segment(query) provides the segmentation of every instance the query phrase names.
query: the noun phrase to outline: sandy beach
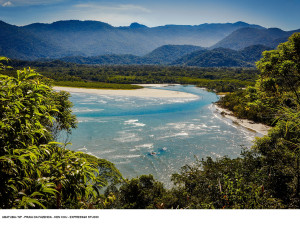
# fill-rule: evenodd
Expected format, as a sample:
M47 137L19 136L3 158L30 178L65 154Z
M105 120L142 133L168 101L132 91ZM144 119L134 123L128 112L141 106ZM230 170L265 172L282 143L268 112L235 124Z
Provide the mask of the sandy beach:
M170 84L167 83L163 84L133 84L136 85L144 87L161 87L174 86L181 85L179 84Z
M268 130L272 128L271 127L260 123L256 123L250 120L244 119L240 119L234 116L232 112L226 109L220 107L215 104L214 105L214 106L217 112L222 114L225 118L227 118L231 120L235 123L253 131L254 131L263 135L267 135L268 134Z
M101 89L92 89L84 88L64 87L56 86L52 89L59 91L63 91L81 93L86 93L104 95L128 96L141 97L147 97L168 98L198 98L198 96L189 93L174 91L156 89L146 88L130 90L123 90ZM155 85L151 85L152 87Z

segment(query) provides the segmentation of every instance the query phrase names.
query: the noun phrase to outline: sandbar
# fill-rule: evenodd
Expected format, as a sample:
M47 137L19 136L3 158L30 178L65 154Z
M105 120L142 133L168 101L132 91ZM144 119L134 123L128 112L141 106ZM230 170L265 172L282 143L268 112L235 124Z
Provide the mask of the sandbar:
M76 93L86 93L93 94L106 95L125 96L142 97L163 98L198 98L198 96L193 94L183 92L166 90L157 89L145 88L139 89L127 90L101 89L79 88L72 87L68 87L54 86L53 89L59 91L64 91Z
M162 87L173 86L177 86L181 84L173 84L165 83L163 84L134 84L136 85L144 87Z
M250 120L246 119L240 119L232 115L234 113L229 110L222 108L219 106L215 104L214 105L215 107L217 112L220 113L226 118L230 119L232 122L242 126L250 130L254 131L263 135L267 135L269 130L271 129L271 127L260 123L256 123Z

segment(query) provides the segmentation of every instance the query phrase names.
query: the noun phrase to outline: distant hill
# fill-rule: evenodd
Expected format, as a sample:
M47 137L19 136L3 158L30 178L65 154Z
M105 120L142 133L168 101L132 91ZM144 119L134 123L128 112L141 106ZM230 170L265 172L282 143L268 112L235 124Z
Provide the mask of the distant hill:
M143 56L137 56L125 54L126 55L118 55L114 54L97 56L88 57L76 56L72 56L61 58L62 61L83 64L120 64L155 64L166 65L183 56L184 55L203 48L198 46L186 45L164 45Z
M296 32L300 32L300 30L290 31L284 31L280 29L276 28L263 29L259 29L251 27L243 28L237 30L233 32L222 40L210 47L211 49L223 47L221 48L228 48L236 50L239 50L252 45L262 45L267 46L273 48L277 47L278 44L287 41L289 36Z
M241 55L244 61L251 63L255 63L256 62L262 57L262 52L265 51L274 49L263 45L251 45L253 46L249 46L239 51L238 51Z
M165 45L156 49L142 57L144 63L147 64L168 64L187 54L204 48L198 46L188 45Z
M110 65L114 64L119 65L128 65L130 64L143 65L147 64L170 65L195 66L200 67L250 67L255 66L255 62L259 60L262 56L262 52L266 50L272 50L269 47L261 45L254 45L238 51L224 48L219 48L210 50L195 46L183 45L166 45L158 48L149 53L144 56L124 55L107 55L87 57L77 56L66 57L59 59L62 61L71 63L86 64L95 64Z
M191 53L185 55L180 58L177 58L179 59L173 61L171 64L174 65L187 65L190 61L194 61L204 53L209 52L209 50L205 49L200 49L202 50L195 51Z
M239 51L223 48L218 48L211 50L204 50L196 51L186 55L179 59L176 60L171 64L176 65L192 66L203 67L250 67L255 65L254 63L259 60L262 56L262 52L266 50L270 50L271 48L265 46L259 45L253 45Z
M184 25L170 25L155 27L149 27L137 23L133 23L129 26L123 27L115 27L103 22L93 21L86 21L71 20L67 21L60 21L49 24L37 23L19 27L0 22L0 55L4 55L8 57L14 58L34 60L40 58L59 58L71 56L81 56L86 57L90 56L127 54L142 56L163 45L190 45L208 47L218 42L234 31L241 28L250 27L260 29L265 29L258 25L253 25L242 22L218 24ZM155 60L155 55L152 59Z
M277 28L266 29L258 25L247 24L243 22L206 24L196 25L169 25L154 27L150 27L137 23L133 23L129 26L117 27L98 21L89 21L69 20L67 21L58 21L50 24L36 23L20 27L0 21L0 54L11 58L27 60L47 59L51 60L60 58L64 61L85 64L148 64L202 66L253 66L255 61L260 58L262 51L274 48L280 43L286 41L291 34L300 30L292 31L284 31ZM229 51L231 50L244 50L242 51Z
M193 54L193 57L185 56L185 57L190 59L186 61L181 60L181 65L189 66L208 67L247 67L251 65L243 60L243 58L239 52L234 50L222 48L218 48L209 51L199 52L199 54Z
M6 56L11 58L24 59L29 59L30 57L37 58L43 58L47 57L54 58L62 55L61 49L54 45L36 37L32 35L32 33L25 30L21 28L16 26L10 25L1 21L0 22L0 56Z

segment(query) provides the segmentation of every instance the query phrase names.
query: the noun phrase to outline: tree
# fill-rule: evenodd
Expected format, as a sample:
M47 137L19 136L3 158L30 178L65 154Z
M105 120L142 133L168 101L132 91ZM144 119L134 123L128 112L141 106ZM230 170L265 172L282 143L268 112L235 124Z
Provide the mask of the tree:
M181 168L181 172L172 176L175 187L172 192L172 194L178 195L179 191L181 194L179 205L180 208L193 208L240 209L276 208L282 207L279 200L272 197L269 192L264 190L264 174L260 173L260 158L251 153L252 152L245 151L240 158L232 159L225 157L213 160L209 156L207 159L197 160L195 164L191 166L187 165Z
M71 205L76 208L89 207L93 199L99 195L99 188L107 183L105 177L99 175L99 164L82 157L82 153L70 151L61 144L54 142L54 132L64 130L68 132L75 127L76 119L71 113L71 103L68 99L69 95L65 92L56 92L52 90L49 81L38 74L33 69L28 68L17 72L15 77L0 75L0 126L1 130L0 135L0 208L65 208ZM1 62L0 67L1 71L6 68ZM0 57L0 59L7 60L7 58Z
M143 175L138 178L134 178L130 180L126 180L124 184L120 188L119 198L121 206L128 209L138 209L155 208L162 207L161 203L161 199L165 193L165 190L162 183L155 181L152 175Z
M300 102L299 88L300 82L300 33L294 33L287 42L280 44L276 50L267 51L263 52L263 58L259 61L256 64L261 73L259 79L257 83L257 87L264 95L265 99L276 100L277 99L288 98L294 102L296 101L299 106ZM293 96L293 99L289 94L290 92Z
M280 44L276 50L263 52L264 57L256 64L261 71L260 79L257 82L256 87L265 105L276 109L277 122L275 127L269 132L267 136L257 140L253 148L253 150L260 154L264 163L263 168L268 174L269 178L267 184L272 193L275 197L280 199L290 208L300 208L300 116L299 112L300 106L299 90L300 78L300 33L295 33L290 37L288 42Z

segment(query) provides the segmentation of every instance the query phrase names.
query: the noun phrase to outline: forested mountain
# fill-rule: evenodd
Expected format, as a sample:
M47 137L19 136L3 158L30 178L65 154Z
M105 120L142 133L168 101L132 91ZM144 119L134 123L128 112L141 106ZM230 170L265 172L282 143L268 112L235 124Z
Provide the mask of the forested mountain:
M72 56L61 58L62 61L83 64L98 64L107 65L114 64L118 65L135 64L137 65L142 64L156 64L165 65L169 64L187 54L200 49L204 49L202 47L189 45L164 45L143 56L127 55L129 54L121 55L116 55L116 54L96 56L87 57L77 56Z
M150 28L142 24L134 23L125 27L115 27L103 22L70 20L71 21L60 21L49 24L37 23L21 27L11 25L0 21L0 54L11 58L28 60L47 59L57 59L62 58L63 61L85 64L157 64L165 65L170 64L207 67L230 66L242 67L254 65L255 61L259 59L263 50L268 50L277 46L279 42L285 41L294 31L284 31L277 28L266 29L257 25L251 25L243 22L220 24L204 24L192 26L188 25L169 25ZM227 49L240 50L246 47L250 47L242 52L235 52ZM210 51L206 50L210 45Z
M262 45L251 45L253 46L249 46L237 52L239 52L240 53L244 60L248 62L253 64L257 61L262 57L262 52L267 50L271 50L272 48Z
M41 58L48 57L53 58L58 56L62 54L60 49L56 46L43 40L33 36L31 32L27 32L27 31L21 28L16 26L10 25L1 21L0 22L0 55L8 56L12 58L27 59L31 56L35 58Z
M25 59L33 60L39 58L59 58L69 56L96 56L108 54L130 54L142 56L163 45L192 45L208 47L218 42L237 29L245 27L251 27L259 29L264 29L257 25L251 25L243 22L219 24L204 24L192 26L190 25L170 25L155 27L149 27L136 23L126 27L114 27L106 23L95 21L82 21L72 20L70 21L60 21L49 24L36 23L21 27L11 25L1 22L0 29L0 55L5 55L12 58Z
M151 65L155 64L160 65L181 65L186 66L209 67L250 67L255 65L254 63L261 58L263 51L272 49L262 45L253 45L239 51L225 48L220 48L209 50L197 46L181 45L166 45L156 49L148 54L142 57L131 55L107 55L88 57L76 56L60 58L61 61L82 64L90 64L113 65Z
M246 48L240 51L238 51L226 48L218 48L211 50L204 50L196 51L186 55L172 63L174 65L196 66L201 67L247 67L254 66L254 62L260 59L262 55L262 52L266 50L270 50L271 48L261 45L254 45Z
M147 54L143 57L142 58L145 64L169 64L185 55L198 50L203 50L204 48L198 46L186 45L164 45L154 50L148 54Z
M178 61L182 65L189 66L210 67L246 67L251 66L246 62L244 62L242 57L240 53L234 50L222 48L218 48L208 51L204 51L197 52L198 54L193 53L193 55L191 56L187 56L183 57L188 60L180 59ZM176 62L173 64L177 64Z
M277 28L261 29L250 27L245 27L247 28L242 28L235 31L219 42L211 47L212 49L221 47L224 48L228 48L236 50L239 50L252 45L264 45L273 48L275 48L279 43L287 41L289 36L296 32L299 32L300 30L290 31L284 31L280 29Z

